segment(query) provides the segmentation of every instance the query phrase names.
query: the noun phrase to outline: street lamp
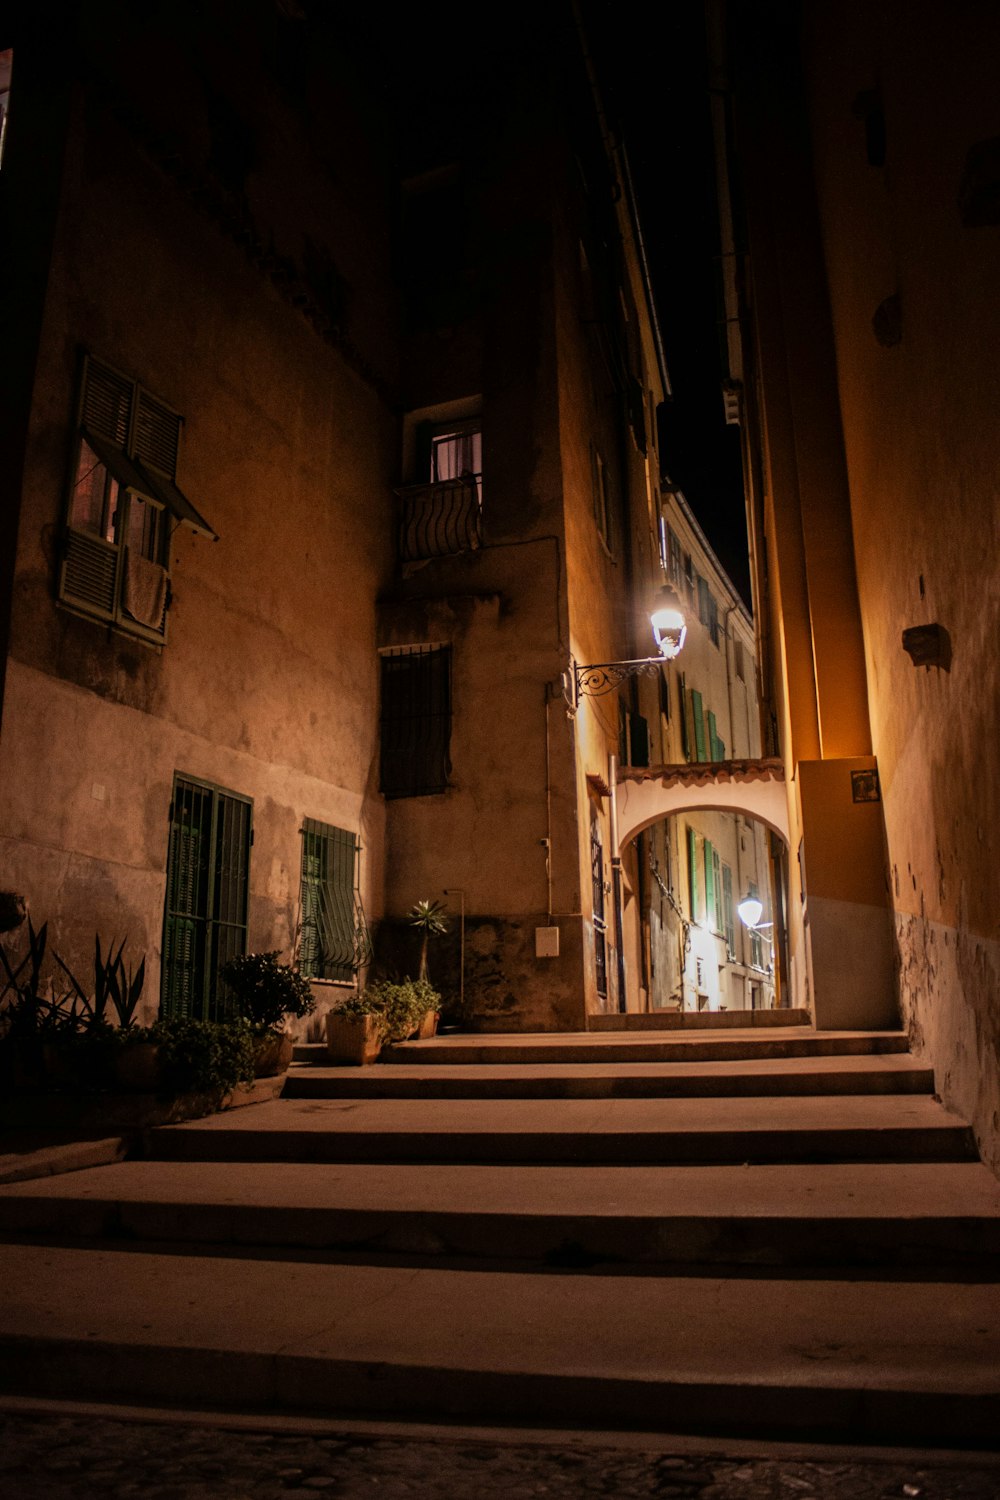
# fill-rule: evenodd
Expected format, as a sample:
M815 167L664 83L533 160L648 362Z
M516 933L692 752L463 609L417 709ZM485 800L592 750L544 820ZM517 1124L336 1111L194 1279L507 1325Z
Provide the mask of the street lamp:
M737 905L737 912L744 925L751 929L756 929L763 912L763 904L758 897L749 894Z
M573 663L573 707L577 705L581 695L599 696L614 690L623 682L634 676L655 675L666 661L673 660L683 647L686 635L686 621L677 594L670 585L663 585L657 592L649 618L659 654L653 657L621 661L590 664Z

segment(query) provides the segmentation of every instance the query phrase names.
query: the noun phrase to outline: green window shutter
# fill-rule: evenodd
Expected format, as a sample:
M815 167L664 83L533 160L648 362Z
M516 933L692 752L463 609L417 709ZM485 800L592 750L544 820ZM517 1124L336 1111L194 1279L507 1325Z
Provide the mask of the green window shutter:
M697 866L697 836L693 828L689 826L687 830L687 846L689 905L690 918L693 922L699 920L699 888Z
M691 760L690 708L689 695L686 690L684 674L679 674L678 683L680 706L680 721L682 752L686 760Z
M709 757L712 761L719 759L717 752L717 747L718 741L716 727L716 718L713 712L707 710L708 735Z
M723 921L728 955L735 957L735 927L732 882L732 872L730 866L724 864L722 868L723 886Z
M714 895L713 904L714 928L716 932L722 933L724 929L724 915L723 886L719 851L713 848L713 891Z
M715 852L710 841L706 838L704 842L705 899L705 917L709 922L713 921L715 908Z
M305 976L349 982L356 970L356 908L355 903L357 840L351 832L306 818L302 831L301 902L302 910L299 955L300 970Z
M247 799L200 782L178 777L175 781L168 848L160 1011L167 1016L188 1016L198 1019L221 1019L226 1010L225 997L219 992L218 969L227 959L246 952L249 860L252 831L252 803Z
M702 695L696 690L692 689L691 694L691 704L693 723L693 735L696 753L696 761L701 762L707 761L705 729L705 718Z
M215 812L216 824L213 874L214 882L210 927L208 1008L211 1019L221 1019L226 1007L226 999L218 990L217 972L230 958L244 955L247 944L249 854L252 836L250 803L217 790Z
M762 935L757 931L751 930L750 934L751 942L751 963L753 967L763 968L763 948ZM748 885L748 893L752 898L759 899L759 892L756 883L751 881Z

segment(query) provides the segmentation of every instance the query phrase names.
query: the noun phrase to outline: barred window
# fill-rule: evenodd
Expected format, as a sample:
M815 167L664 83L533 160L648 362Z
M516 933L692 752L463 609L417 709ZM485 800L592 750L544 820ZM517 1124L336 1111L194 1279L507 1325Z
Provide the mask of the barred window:
M424 645L399 648L381 654L381 731L380 788L387 798L427 795L445 791L450 771L451 689L451 647Z
M301 893L301 921L299 951L299 968L306 977L350 982L358 965L359 905L356 900L357 868L360 846L352 832L306 818L302 830Z
M218 970L230 958L246 953L250 849L252 841L252 802L241 795L194 779L176 776L170 812L161 991L162 1015L222 1020L227 1006L219 985Z

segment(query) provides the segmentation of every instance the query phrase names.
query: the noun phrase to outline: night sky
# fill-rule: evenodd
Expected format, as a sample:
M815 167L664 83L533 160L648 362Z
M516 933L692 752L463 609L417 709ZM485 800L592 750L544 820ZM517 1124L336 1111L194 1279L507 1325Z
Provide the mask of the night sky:
M634 180L673 394L660 415L661 460L670 478L682 491L738 590L749 600L748 559L738 429L725 424L721 397L722 367L720 349L721 294L717 268L717 222L701 0L669 0L655 9L658 44L648 47L651 8L618 0L594 0L586 8L610 117L620 120Z

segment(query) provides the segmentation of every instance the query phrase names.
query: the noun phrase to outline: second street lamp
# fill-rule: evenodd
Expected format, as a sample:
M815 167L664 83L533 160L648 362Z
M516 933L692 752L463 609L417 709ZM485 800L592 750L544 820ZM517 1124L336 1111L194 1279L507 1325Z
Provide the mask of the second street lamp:
M686 636L686 621L677 594L670 585L664 585L657 592L649 618L659 654L653 657L589 664L572 663L572 688L574 709L582 695L599 696L614 690L623 682L634 676L656 674L666 661L676 658L683 646Z

